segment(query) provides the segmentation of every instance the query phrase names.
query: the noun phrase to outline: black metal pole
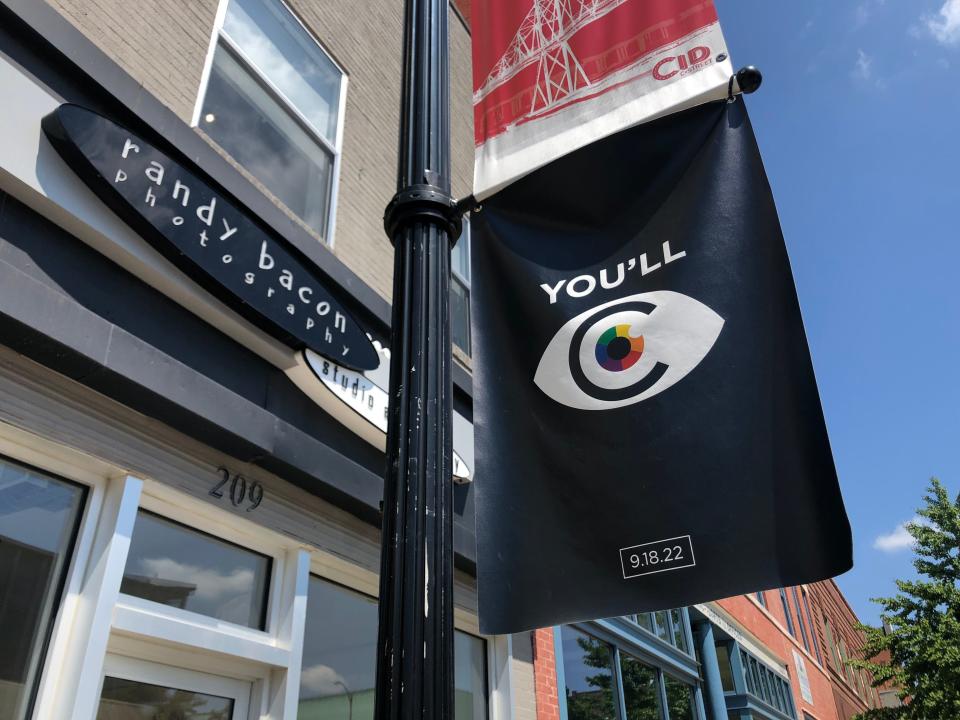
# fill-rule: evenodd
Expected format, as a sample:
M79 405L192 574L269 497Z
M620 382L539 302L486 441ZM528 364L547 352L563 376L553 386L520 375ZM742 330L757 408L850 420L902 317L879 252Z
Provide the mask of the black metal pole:
M390 406L382 529L379 622L375 714L376 720L450 720L453 716L453 605L451 363L448 303L451 243L459 236L459 220L450 190L448 30L447 0L406 0L405 11L403 87L399 152L398 191L385 212L385 228L395 250L391 343Z

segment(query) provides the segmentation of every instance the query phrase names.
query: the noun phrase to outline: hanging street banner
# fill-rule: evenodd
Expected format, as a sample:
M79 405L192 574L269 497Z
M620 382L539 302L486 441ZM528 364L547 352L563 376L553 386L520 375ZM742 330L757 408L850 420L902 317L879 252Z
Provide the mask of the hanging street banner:
M472 15L475 155L474 195L480 200L525 174L591 142L669 112L726 96L732 68L712 0L484 0L474 3Z
M774 202L743 100L705 104L622 131L550 163L488 198L472 218L474 385L479 612L481 633L500 634L588 619L676 607L773 587L797 585L837 575L851 568L851 540L826 431L794 284Z

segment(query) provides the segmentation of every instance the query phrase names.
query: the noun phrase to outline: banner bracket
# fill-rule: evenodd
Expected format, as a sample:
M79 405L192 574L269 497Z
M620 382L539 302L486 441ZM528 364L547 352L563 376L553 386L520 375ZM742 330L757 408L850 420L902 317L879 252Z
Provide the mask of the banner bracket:
M388 236L396 242L397 233L405 227L417 222L424 222L438 225L448 232L451 248L459 238L462 228L462 212L458 211L459 205L448 192L432 184L420 183L410 185L395 194L384 211L384 228Z

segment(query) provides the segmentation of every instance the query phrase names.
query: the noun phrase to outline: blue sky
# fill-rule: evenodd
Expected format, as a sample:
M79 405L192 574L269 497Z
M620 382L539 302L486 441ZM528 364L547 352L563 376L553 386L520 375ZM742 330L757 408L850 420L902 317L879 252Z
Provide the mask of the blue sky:
M960 170L960 0L805 0L801 3L764 0L715 0L734 65L756 64L764 73L764 86L747 101L776 198L797 284L837 467L854 537L855 567L837 580L861 619L876 623L879 611L869 598L894 593L893 579L912 575L911 552L897 526L913 517L930 475L939 477L955 497L960 482Z

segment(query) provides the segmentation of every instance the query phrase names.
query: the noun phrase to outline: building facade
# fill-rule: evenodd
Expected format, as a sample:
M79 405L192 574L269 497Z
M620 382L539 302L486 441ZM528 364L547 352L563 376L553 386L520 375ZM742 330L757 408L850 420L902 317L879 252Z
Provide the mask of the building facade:
M403 3L290 0L1 0L0 5L0 80L5 106L0 116L0 427L0 718L7 720L170 717L221 720L246 718L357 719L372 716L392 255L380 218L395 189ZM532 647L478 634L474 562L467 235L455 255L456 615L456 718L535 718ZM469 35L461 16L450 10L454 193L468 193L473 161ZM282 331L284 312L328 339L353 330L381 359L380 369L365 374L300 349ZM280 320L257 318L257 310L183 269L189 253L208 253L211 278L247 262L236 280L282 298ZM190 227L192 246L172 251ZM117 197L141 193L123 209Z
M351 720L372 717L377 584L392 256L379 219L395 188L402 4L365 0L0 0L0 83L4 96L0 150L0 622L5 634L0 662L0 720L130 718ZM454 252L452 298L455 391L456 719L589 720L840 719L877 700L841 662L858 647L852 612L832 583L500 637L478 634L474 562L469 305L469 226ZM371 338L382 360L380 370L364 374L294 349L208 285L199 283L102 199L90 182L134 183L123 166L98 180L86 178L52 145L42 123L66 103L87 108L139 138L110 149L109 163L158 147L166 159L141 192L143 207L191 207L190 222L205 222L200 248L229 241L237 225L213 206L239 208L266 237L314 271L318 287L277 285L295 302L321 290ZM454 195L469 193L473 152L468 3L460 3L450 14ZM258 244L255 271L274 269L279 252ZM215 259L226 266L236 258L222 250ZM170 214L171 226L187 226L183 215Z
M845 661L860 651L864 638L855 628L857 618L832 580L808 585L754 593L676 610L611 619L535 631L533 641L538 720L705 720L848 720L869 709L890 703L872 684L870 674L850 668Z

